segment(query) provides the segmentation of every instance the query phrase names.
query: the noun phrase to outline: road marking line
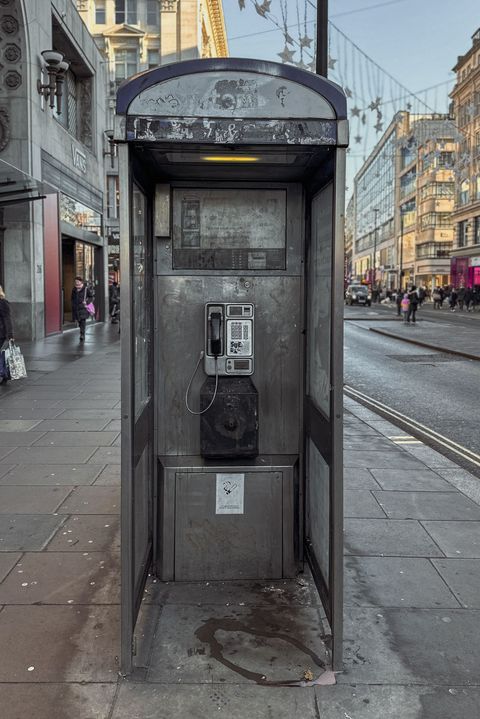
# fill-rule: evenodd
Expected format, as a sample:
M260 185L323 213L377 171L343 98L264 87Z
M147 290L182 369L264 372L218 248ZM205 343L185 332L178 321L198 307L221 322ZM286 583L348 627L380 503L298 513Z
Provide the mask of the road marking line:
M348 394L363 400L366 403L381 410L386 414L406 422L416 429L421 432L434 441L479 467L480 467L480 455L459 444L398 411L393 409L382 403L347 385L343 388Z

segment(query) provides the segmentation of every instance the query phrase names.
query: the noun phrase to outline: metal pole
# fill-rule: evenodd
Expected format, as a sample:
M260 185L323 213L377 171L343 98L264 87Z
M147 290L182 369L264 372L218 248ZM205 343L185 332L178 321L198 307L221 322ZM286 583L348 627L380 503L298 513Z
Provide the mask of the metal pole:
M327 77L328 73L328 0L317 0L317 18L316 41L316 74Z
M401 289L402 276L403 266L403 243L404 225L404 221L403 214L401 211L400 216L401 225L400 242L400 252L399 275L399 284L398 289Z
M378 228L377 219L379 210L376 208L374 209L375 219L374 245L373 258L373 269L372 288L372 292L376 284L376 258L377 238Z

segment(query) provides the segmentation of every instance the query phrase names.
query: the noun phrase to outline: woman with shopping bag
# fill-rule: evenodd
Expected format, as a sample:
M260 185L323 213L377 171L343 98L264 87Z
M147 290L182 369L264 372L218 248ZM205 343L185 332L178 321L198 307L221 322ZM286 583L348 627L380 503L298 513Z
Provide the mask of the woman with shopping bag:
M80 342L83 342L85 338L86 321L94 311L93 302L94 296L92 290L82 278L77 275L74 282L74 287L72 290L71 304L72 308L72 320L77 321L80 331Z
M9 303L6 299L3 288L0 285L0 384L4 385L8 382L9 376L5 358L4 346L8 346L9 341L13 341L13 330L10 307Z

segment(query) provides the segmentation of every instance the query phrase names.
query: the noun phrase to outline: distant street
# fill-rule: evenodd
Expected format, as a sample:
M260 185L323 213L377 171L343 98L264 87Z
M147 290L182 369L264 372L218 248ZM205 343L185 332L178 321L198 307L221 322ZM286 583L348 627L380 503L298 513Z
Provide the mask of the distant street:
M346 308L346 317L352 317L352 321L345 321L345 384L350 386L422 423L475 452L480 452L478 413L480 402L480 362L450 355L446 356L429 349L382 336L370 331L376 317L389 318L395 315L391 308L354 308ZM466 313L453 318L448 310L437 312L425 307L420 316L430 327L432 321L442 325L451 323L451 333L455 335L455 327L461 325L463 333L468 326L474 334L480 333L480 314L473 316ZM419 322L410 336L422 338L422 322ZM354 322L353 317L364 317L364 321Z

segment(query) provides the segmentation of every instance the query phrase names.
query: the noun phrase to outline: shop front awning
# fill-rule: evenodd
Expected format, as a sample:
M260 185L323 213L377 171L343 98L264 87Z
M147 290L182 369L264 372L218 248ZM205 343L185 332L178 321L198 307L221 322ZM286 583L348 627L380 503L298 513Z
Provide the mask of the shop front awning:
M56 188L31 176L3 160L0 160L0 207L44 199L48 194L57 193Z

